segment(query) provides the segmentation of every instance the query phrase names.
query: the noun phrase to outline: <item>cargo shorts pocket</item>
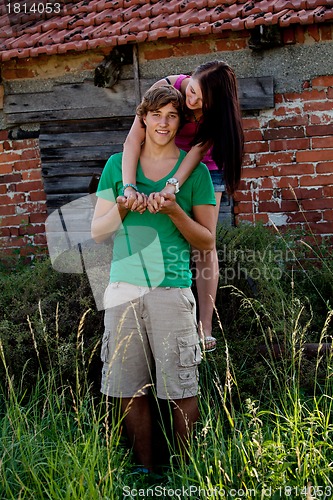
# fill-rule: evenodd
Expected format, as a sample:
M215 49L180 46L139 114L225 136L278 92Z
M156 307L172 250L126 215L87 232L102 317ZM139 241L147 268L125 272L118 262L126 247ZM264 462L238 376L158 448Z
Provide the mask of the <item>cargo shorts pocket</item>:
M194 387L197 385L198 381L198 370L197 366L196 366L189 368L180 370L178 373L180 385L181 387L186 388Z
M179 362L180 366L185 368L190 367L197 365L201 362L201 352L199 340L197 333L193 333L184 335L177 337L177 341L179 352Z
M100 355L102 362L107 363L109 360L109 350L110 352L109 343L111 333L110 330L106 330L104 333L102 338L101 355Z

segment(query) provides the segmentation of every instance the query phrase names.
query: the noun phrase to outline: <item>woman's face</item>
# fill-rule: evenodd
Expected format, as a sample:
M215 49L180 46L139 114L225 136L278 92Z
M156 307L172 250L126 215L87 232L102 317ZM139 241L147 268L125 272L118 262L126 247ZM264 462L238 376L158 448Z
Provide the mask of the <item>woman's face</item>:
M186 103L187 108L191 110L195 110L202 109L202 94L199 83L197 80L192 77L191 77L189 81L185 91Z

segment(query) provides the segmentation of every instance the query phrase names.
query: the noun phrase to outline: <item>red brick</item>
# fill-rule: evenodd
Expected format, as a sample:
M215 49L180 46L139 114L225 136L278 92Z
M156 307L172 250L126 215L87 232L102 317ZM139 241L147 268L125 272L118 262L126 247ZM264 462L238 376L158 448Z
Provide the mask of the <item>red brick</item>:
M326 221L333 221L333 210L324 210L323 213L323 220Z
M29 193L29 197L31 201L45 201L46 199L46 195L43 189L38 191L33 191Z
M314 167L312 163L306 164L296 163L295 163L288 165L274 166L273 169L273 175L276 176L288 176L295 175L300 176L306 174L313 174L314 172Z
M323 196L326 197L333 197L333 186L331 185L325 185L323 188Z
M35 224L31 224L27 227L29 228L24 227L20 227L19 230L19 234L24 235L32 235L42 233L45 231L45 227L44 224L40 225ZM40 221L44 223L46 221Z
M297 177L291 177L283 176L276 180L277 186L279 188L288 188L292 187L293 188L298 187L299 181Z
M20 171L31 170L35 169L36 170L40 170L41 166L41 163L40 158L35 158L31 159L19 161L16 161L13 166L14 171Z
M303 26L297 25L295 27L295 34L296 42L302 44L304 44L305 40L305 32Z
M324 175L308 176L304 176L300 178L300 185L303 186L324 186L333 184L333 174L331 175Z
M263 213L259 213L257 214L239 214L236 218L237 225L241 222L245 222L247 221L253 223L257 222L261 222L265 224L267 224L269 221L268 215Z
M251 213L252 211L252 202L238 202L237 205L234 206L234 212L235 214L242 213Z
M260 141L264 140L263 139L262 133L261 130L255 129L251 130L244 130L244 136L245 142Z
M15 215L11 216L3 217L1 222L3 226L8 226L6 227L15 226L27 225L29 221L28 219L28 215L22 214L18 215Z
M204 54L208 54L212 51L211 50L209 42L200 42L194 43L189 42L191 43L181 43L178 45L174 47L173 54L176 57L190 55Z
M249 130L256 129L260 128L260 124L258 119L257 118L247 117L243 117L242 122L243 122L243 126L245 130Z
M333 136L329 136L327 137L316 137L312 138L311 142L312 144L312 149L333 148Z
M12 163L9 163L5 164L0 164L0 168L1 174L8 174L13 172L13 165Z
M289 27L284 29L283 28L282 33L283 43L286 44L295 44L296 42L295 33L293 28Z
M13 237L19 236L19 227L10 227L10 232Z
M316 102L316 101L308 103L304 103L304 111L307 113L313 113L311 112L321 113L327 111L331 111L332 107L332 105L331 101L327 100L325 101L320 101Z
M301 223L306 221L313 222L317 222L322 220L322 212L314 211L312 212L306 212L306 215L302 212L290 213L288 213L288 223Z
M318 163L316 167L316 171L318 174L323 173L333 173L333 162L326 162L322 163Z
M328 87L333 86L333 76L331 75L327 76L320 76L312 79L312 84L313 88L324 88Z
M283 119L278 120L276 119L269 120L268 125L269 129L270 128L295 127L305 125L309 122L308 121L307 117L303 115L296 115L290 116L290 114L287 109L287 116Z
M247 179L252 178L250 179L256 178L265 177L273 175L273 170L271 166L265 166L261 167L243 168L242 173L242 178Z
M21 174L8 174L6 175L1 175L0 178L0 183L3 184L16 183L20 183L21 181Z
M273 151L285 151L298 149L296 150L302 150L309 149L310 147L310 140L306 138L302 139L303 138L299 138L295 139L273 140L269 142L270 150Z
M324 199L303 199L302 202L302 207L306 210L319 210L324 209L333 208L333 198L326 198Z
M320 126L320 125L307 126L306 128L306 132L307 136L326 136L333 135L333 124L329 124L331 125L324 125Z
M308 90L304 90L303 94L302 95L302 99L305 101L315 100L316 101L321 101L326 99L326 90L311 89Z
M311 25L307 26L307 31L310 37L314 39L317 42L321 41L320 40L320 36L318 26L317 24L313 24L315 25Z
M0 227L0 237L9 237L10 235L10 231L8 227ZM1 243L0 241L0 247L2 252L2 250Z
M327 113L321 113L320 115L312 114L310 115L309 124L312 125L317 125L330 124L332 121L332 117Z
M273 115L276 116L283 116L287 115L291 113L296 114L298 115L302 113L302 109L300 108L298 104L292 103L292 105L287 106L283 106L281 105L273 110Z
M29 217L31 223L43 223L46 221L47 215L47 213L46 206L42 213L31 213Z
M331 24L327 24L329 25L324 25L320 26L320 30L321 40L323 41L327 41L332 40L332 28Z
M171 48L164 48L160 49L149 49L144 51L143 53L145 60L146 60L167 59L171 57L173 57L173 49Z
M305 136L305 132L304 127L284 127L286 128L274 129L265 129L263 135L265 140L283 139L292 138L303 137Z
M252 196L250 191L246 191L246 192L238 190L234 193L233 199L237 202L242 201L250 201L252 200Z
M321 187L315 188L301 188L295 187L292 191L288 188L282 190L282 195L283 199L295 199L295 195L298 201L302 201L304 199L308 199L321 198L323 195L323 190Z
M234 51L244 49L246 49L248 45L247 40L243 39L238 39L234 40L232 39L226 40L220 40L216 42L216 50L219 51Z
M244 149L245 152L248 153L258 153L267 152L269 151L269 147L267 142L245 142Z
M8 131L6 130L0 130L0 141L4 141L8 139Z
M309 223L309 226L311 230L315 233L324 234L332 234L333 232L333 223L331 222L319 222L315 223Z
M34 236L34 243L37 245L47 245L47 241L45 233L45 229L44 227L44 232L39 233Z
M2 154L1 155L1 163L7 163L16 161L20 159L21 157L22 156L16 153L4 153Z
M15 205L0 205L0 218L3 216L9 215L13 215L16 213L16 209Z
M35 159L39 159L39 151L38 151L35 149L25 149L27 150L23 150L21 154L21 160L28 160Z
M25 198L23 194L21 193L14 193L14 194L10 196L7 194L0 194L0 206L3 205L15 205L19 204L25 200Z
M24 202L20 204L20 208L26 212L28 213L32 213L36 212L37 213L42 212L46 209L46 205L45 203L31 202Z
M333 160L333 149L324 149L320 150L302 151L297 151L296 154L296 161L299 162L318 162L328 160Z
M26 139L22 140L16 140L11 141L11 145L10 146L12 150L22 150L38 148L38 141L35 139Z
M21 192L28 192L39 191L43 190L43 183L40 181L27 181L25 182L20 182L18 189Z
M270 153L258 155L256 160L258 166L267 165L277 164L280 163L285 164L294 162L293 161L293 153L291 152L273 152L271 153Z
M42 178L41 169L34 169L32 170L23 171L22 174L22 179L23 181L36 180L42 180Z

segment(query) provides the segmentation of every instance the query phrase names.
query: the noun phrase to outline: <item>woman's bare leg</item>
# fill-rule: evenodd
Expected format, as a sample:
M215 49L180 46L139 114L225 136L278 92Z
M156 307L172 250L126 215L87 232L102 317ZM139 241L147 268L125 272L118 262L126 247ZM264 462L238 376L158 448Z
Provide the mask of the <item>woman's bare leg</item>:
M199 315L199 331L202 341L204 341L204 337L208 337L212 335L212 321L219 277L219 265L216 247L211 253L204 253L198 252L195 257L196 263L196 284L198 297ZM215 192L216 202L216 225L217 225L222 193L220 192ZM206 350L214 347L215 342L205 343Z

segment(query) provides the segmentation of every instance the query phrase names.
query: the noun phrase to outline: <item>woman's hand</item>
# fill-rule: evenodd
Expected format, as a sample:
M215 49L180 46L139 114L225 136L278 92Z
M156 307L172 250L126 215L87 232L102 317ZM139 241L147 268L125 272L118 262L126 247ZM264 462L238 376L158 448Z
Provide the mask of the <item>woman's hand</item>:
M124 191L124 196L126 199L126 203L125 205L128 210L135 211L142 213L146 210L148 202L148 198L144 193L140 193L131 187L127 187Z
M176 198L175 194L166 192L163 189L163 192L155 192L150 194L148 200L148 207L147 207L150 212L154 214L159 212L167 214L171 213L174 208L177 204L176 202Z

